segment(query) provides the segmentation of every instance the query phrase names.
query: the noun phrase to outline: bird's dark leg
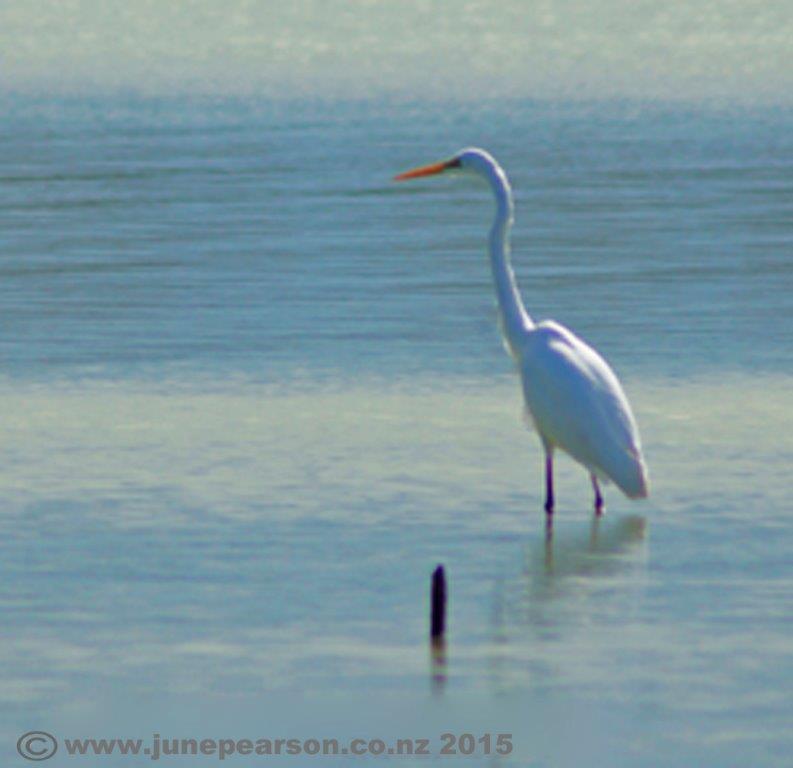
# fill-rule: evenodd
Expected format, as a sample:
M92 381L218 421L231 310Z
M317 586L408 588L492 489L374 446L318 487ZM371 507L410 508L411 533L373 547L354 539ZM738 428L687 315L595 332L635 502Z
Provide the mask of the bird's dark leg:
M595 496L594 503L594 507L595 515L599 517L604 513L605 508L604 501L597 478L594 474L591 474L591 481Z
M553 473L553 458L551 450L546 452L545 470L546 496L544 508L549 521L554 511Z

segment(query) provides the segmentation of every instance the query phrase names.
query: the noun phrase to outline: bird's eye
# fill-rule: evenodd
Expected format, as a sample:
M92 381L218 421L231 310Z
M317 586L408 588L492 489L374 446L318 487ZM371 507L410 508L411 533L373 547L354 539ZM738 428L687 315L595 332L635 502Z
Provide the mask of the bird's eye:
M455 158L451 160L446 164L447 169L448 168L460 168L461 166L461 162L460 158Z

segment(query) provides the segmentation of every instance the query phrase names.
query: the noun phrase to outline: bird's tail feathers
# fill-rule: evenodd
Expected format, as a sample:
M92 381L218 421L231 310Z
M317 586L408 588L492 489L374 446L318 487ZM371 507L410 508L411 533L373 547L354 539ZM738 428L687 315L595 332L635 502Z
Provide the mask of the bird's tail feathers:
M624 471L613 477L614 481L627 496L632 499L638 499L647 498L649 494L649 480L648 471L642 455L640 453L631 455L633 461L629 462Z

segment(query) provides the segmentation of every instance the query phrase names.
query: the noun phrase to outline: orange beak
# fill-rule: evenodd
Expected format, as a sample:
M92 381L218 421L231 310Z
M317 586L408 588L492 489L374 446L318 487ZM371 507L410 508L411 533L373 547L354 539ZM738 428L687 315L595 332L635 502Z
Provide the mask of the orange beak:
M454 161L444 161L415 168L399 174L393 178L396 181L402 181L441 173L454 165Z

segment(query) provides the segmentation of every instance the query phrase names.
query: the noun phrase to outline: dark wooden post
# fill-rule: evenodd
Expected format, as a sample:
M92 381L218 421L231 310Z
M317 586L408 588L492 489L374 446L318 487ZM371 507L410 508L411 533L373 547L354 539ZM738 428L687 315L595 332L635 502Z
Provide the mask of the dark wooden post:
M430 636L433 641L439 641L445 636L446 622L447 588L444 567L439 564L432 575L431 596L431 619Z

